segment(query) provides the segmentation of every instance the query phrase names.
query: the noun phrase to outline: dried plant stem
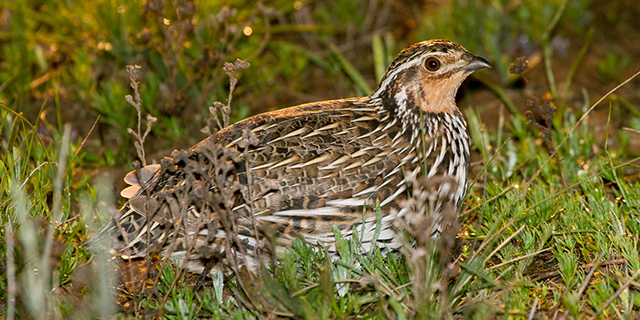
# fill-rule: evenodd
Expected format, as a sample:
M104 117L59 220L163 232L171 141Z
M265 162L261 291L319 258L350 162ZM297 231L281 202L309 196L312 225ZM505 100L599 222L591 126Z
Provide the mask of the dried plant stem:
M498 268L505 265L525 259L529 257L535 256L541 253L548 251L549 251L553 248L546 248L529 254L508 260L490 267L489 269L493 269Z
M539 299L540 298L536 297L532 306L530 312L528 316L528 320L530 320L534 319L536 310L537 310L537 306Z
M593 263L591 263L592 267L590 271L584 280L582 284L577 293L577 298L580 298L589 283L592 276L595 271L600 264L599 263L604 255L604 250L600 252L600 253ZM560 311L560 306L562 302L562 299L559 299L554 307L555 311L553 316L553 320L557 318ZM562 296L566 296L569 292L570 288L566 287L563 291ZM565 319L568 311L566 309L562 314L561 319Z
M640 275L640 269L639 269L634 272L634 273L605 303L604 304L590 319L594 319L598 317L614 300L618 298L622 292L628 288L634 280L636 278Z
M77 149L73 156L69 162L70 163L72 163L75 158L78 154L83 148L88 138L91 134L95 128L101 116L99 115L98 115L94 123L88 133L83 140Z
M519 228L512 234L508 237L498 246L484 259L483 263L485 263L496 253L513 238L518 234L525 228L526 224L524 224Z
M487 237L482 243L478 249L474 251L470 259L467 260L471 261L474 260L483 250L486 246L490 244L495 237L502 233L505 229L509 227L514 223L515 223L515 219L511 219L503 226L496 232Z
M233 96L233 91L234 91L238 81L235 77L235 72L249 67L251 65L247 62L239 59L236 59L235 63L231 63L225 62L223 70L230 78L230 86L229 95L227 100L227 104L225 105L220 102L214 102L214 106L209 108L209 110L216 122L219 130L226 128L229 124L229 116L231 112L231 108L230 107ZM220 120L218 113L219 109L222 117L222 123Z
M137 153L143 167L146 166L146 158L144 144L146 138L150 132L153 123L158 119L148 114L146 118L147 122L147 126L144 135L141 131L142 113L142 102L139 91L138 73L141 67L136 65L130 65L126 67L129 74L131 87L134 89L135 99L130 95L125 96L125 100L136 109L138 121L137 122L137 133L128 127L127 131L137 139L134 143Z
M603 257L605 252L606 251L602 250L593 263L593 265L591 269L585 278L582 284L577 293L577 296L580 297L584 292L597 268L598 268Z
M63 179L65 175L67 160L67 155L69 147L71 126L67 123L64 127L58 162L57 174L53 182L54 195L53 206L51 216L55 219L49 225L47 229L45 247L43 253L43 260L45 261L50 257L52 248L55 229L61 222L63 213L62 210L62 199ZM47 277L50 265L46 263L42 267L43 277Z
M175 272L174 277L172 282L166 290L165 294L161 300L159 310L157 317L159 319L164 312L164 308L169 297L172 293L173 288L177 285L178 280L180 280L186 267L187 262L195 244L197 237L194 237L189 243L186 252L185 257L181 264ZM180 210L179 217L183 219L178 219L178 224L177 228L179 231L180 225L186 225L185 217L187 216L187 210L189 209L187 205L181 205ZM177 237L177 233L178 232L174 233L174 238L170 252L175 250L175 246L179 243L174 239ZM201 225L204 215L201 215L197 224ZM182 203L189 203L187 199L183 199ZM159 276L157 279L159 280Z
M255 214L253 205L254 201L252 188L253 182L251 170L251 164L249 160L248 148L244 148L244 158L246 170L247 183L248 205L251 216L252 223L255 236L258 244L255 249L255 256L256 256L259 268L263 269L262 268L262 261L261 256L262 256L260 244L261 240L260 234L258 228L258 222ZM244 132L247 136L252 133L248 130ZM251 142L245 141L249 144Z
M544 272L537 276L530 281L535 282L545 279L557 276L561 273L557 270L553 270L555 271ZM627 264L627 260L623 259L614 259L616 260L610 260L604 261L599 265L603 266L610 265ZM596 264L590 263L578 266L578 268L583 270L592 267Z
M15 272L14 249L15 246L13 228L11 219L9 219L5 225L6 259L7 292L7 310L5 315L7 320L13 320L15 313L16 289Z
M560 147L564 145L568 139L582 121L584 121L590 113L597 106L605 99L620 88L635 78L640 74L640 70L633 75L612 89L607 93L603 96L595 103L584 113L567 133L563 139L556 147L552 153L542 164L529 180L525 183L521 190L522 190L522 196L523 200L531 183L537 178L544 168L557 153Z

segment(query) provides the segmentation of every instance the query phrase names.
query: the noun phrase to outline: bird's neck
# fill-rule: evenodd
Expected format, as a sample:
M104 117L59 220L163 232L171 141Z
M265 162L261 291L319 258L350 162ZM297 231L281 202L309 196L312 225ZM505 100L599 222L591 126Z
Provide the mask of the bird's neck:
M407 91L412 91L419 101L421 110L428 113L445 113L454 114L458 112L458 109L455 101L455 97L459 87L466 76L460 73L456 73L449 77L434 80L428 79L424 79L418 84L408 88Z
M415 129L419 130L421 117L427 114L443 114L443 113L455 115L460 114L455 102L455 96L458 85L453 87L456 90L444 90L415 83L412 85L392 85L380 94L369 96L371 102L398 119L399 123L402 127L410 130Z

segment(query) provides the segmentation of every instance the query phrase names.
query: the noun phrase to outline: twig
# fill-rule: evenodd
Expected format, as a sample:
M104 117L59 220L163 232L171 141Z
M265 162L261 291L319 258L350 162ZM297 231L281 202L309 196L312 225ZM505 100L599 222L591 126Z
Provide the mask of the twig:
M528 320L530 320L534 319L536 308L537 310L537 304L540 298L536 297L532 306L532 307L528 316Z
M495 237L499 234L505 229L512 225L515 221L516 220L512 219L506 224L497 231L496 233L492 234L484 240L479 248L473 253L471 257L468 261L471 261L476 258L479 253L483 250L485 246L489 245L489 244L493 239Z
M510 184L507 188L503 189L500 193L488 199L483 201L483 203L475 207L465 210L463 215L462 213L461 217L463 218L470 213L476 210L481 206L485 204L489 203L499 198L507 193L511 190L513 189L515 184Z
M626 127L624 127L621 129L628 131L640 134L640 130L638 130Z
M526 224L524 224L512 234L508 237L498 246L484 259L483 263L485 263L498 251L504 246L514 237L518 234L525 228Z
M464 263L459 261L457 264L459 266L463 269L472 274L480 278L481 278L490 284L494 286L498 286L498 284L495 280L484 274L472 268L468 265Z
M247 183L247 203L250 211L252 224L257 244L254 248L255 252L254 254L260 268L262 268L261 249L261 241L260 234L258 230L258 219L255 214L254 208L253 189L252 191L253 180L251 168L251 164L249 160L249 150L250 146L258 146L259 141L256 135L247 128L243 133L242 141L238 145L243 148L243 156L245 164L245 168ZM247 263L246 258L244 263Z
M50 164L54 165L58 165L57 161L52 163L48 162L44 162L42 163L32 170L32 171L22 184L21 184L19 188L22 189L30 179L39 169L45 165Z
M174 275L173 281L166 290L165 294L160 302L159 311L157 315L157 319L160 319L160 317L164 312L164 308L168 299L179 280L181 279L186 268L187 262L189 261L189 257L192 251L198 237L194 237L188 243L184 259L183 259L181 264L178 268ZM178 219L178 224L187 225L186 221L188 206L182 204L179 209L180 211L180 219ZM196 225L200 226L205 216L201 214L196 223ZM178 244L178 241L175 240L175 235L173 240L172 245ZM180 201L183 203L188 203L188 201ZM175 232L174 235L178 234L178 232ZM189 197L186 194L185 197ZM179 228L175 229L179 231ZM159 272L162 273L162 270ZM149 223L150 221L146 222Z
M249 67L250 65L248 62L238 59L237 58L234 64L226 62L224 64L223 71L229 76L230 80L230 86L229 95L227 100L227 104L225 105L220 102L214 102L214 107L210 107L209 110L216 122L219 130L226 128L229 124L229 116L231 112L230 106L233 96L233 92L238 82L238 81L235 77L235 72ZM222 116L222 121L221 123L217 113L219 109Z
M468 185L467 189L470 190L474 187L482 175L486 182L487 169L488 167L503 149L512 138L507 138L502 144L489 159L478 174ZM466 218L469 213L475 210L483 205L481 204L471 209L467 209L470 205L471 201L469 201L461 208L461 212L464 212L464 214L460 216L461 220ZM496 199L504 193L505 194L511 186L499 194L485 201L484 203L485 204ZM478 233L476 233L474 243L472 247L475 247L478 239ZM480 246L484 247L484 244ZM484 139L481 140L484 142ZM486 194L486 188L485 191Z
M137 133L130 128L126 130L137 139L134 143L138 156L142 163L142 167L146 166L146 159L144 147L144 143L148 134L149 134L153 123L157 121L157 119L149 114L146 115L147 126L143 135L141 131L141 124L142 102L139 91L138 72L142 67L135 65L127 65L127 71L129 74L131 87L134 89L135 99L130 95L125 95L125 100L136 109L138 118L137 125Z
M64 127L60 150L58 162L57 174L53 182L54 195L52 213L51 211L51 216L54 220L49 225L47 229L45 245L42 257L45 259L49 259L53 244L54 233L57 226L59 226L63 216L62 207L63 179L67 164L67 154L69 145L71 126L67 123ZM49 265L45 264L42 271L44 276L47 277Z
M603 249L594 262L592 267L589 273L585 278L582 284L577 293L577 299L579 299L584 291L599 264L600 259L604 256L604 251ZM560 305L562 302L562 298L556 302L554 307L555 311L553 316L553 320L557 318L560 311ZM561 319L566 319L567 313L568 315L568 310L564 310L560 318ZM565 287L563 291L562 296L566 296L569 291L569 287Z
M535 278L531 279L532 283L538 281L559 275L560 272L557 270L553 270L555 271L550 271L542 273L538 276ZM625 259L617 259L613 260L609 260L605 261L600 264L602 266L610 265L623 264L627 262L627 260ZM585 269L593 267L595 265L592 263L588 263L590 264L586 264L579 266L578 267L578 268Z
M534 256L547 251L551 250L553 248L548 248L535 252L522 256L508 260L493 266L488 269L493 269L498 268L507 264L515 262L520 260L525 259L529 257Z
M12 225L12 221L9 217L5 227L6 256L6 265L7 287L7 310L5 315L7 320L13 320L15 313L15 306L16 298L15 300L16 290L15 272L14 249L14 235Z
M590 319L594 319L597 317L622 293L622 291L626 290L633 281L634 279L640 275L640 269L639 269L634 272L634 273L614 294L614 295L609 298L605 303Z
M527 107L530 109L535 109L543 117L544 125L537 123L531 110L526 111L525 115L529 124L535 126L540 132L540 136L545 142L549 150L550 151L555 149L555 140L553 136L553 121L557 108L553 103L551 98L545 97L544 102L540 103L537 98L535 103L533 100L527 100ZM555 157L558 163L558 168L561 176L563 187L566 187L566 182L561 159L556 152Z
M526 192L530 184L539 176L543 169L557 153L560 147L564 145L568 139L578 126L588 115L600 103L614 92L632 80L640 74L640 70L633 75L620 84L615 87L603 96L586 111L578 120L565 136L562 141L558 144L553 152L545 161L533 175L525 184L522 189L523 190L522 197L523 199L526 194Z
M98 115L93 125L88 133L83 140L78 148L69 162L70 163L72 163L75 158L80 151L81 151L85 144L88 138L91 134L97 124L99 120L101 115Z
M577 293L577 297L580 298L584 292L589 282L599 265L600 260L603 258L605 252L606 251L602 250L593 263L593 265L590 271L585 278L585 279L582 284Z

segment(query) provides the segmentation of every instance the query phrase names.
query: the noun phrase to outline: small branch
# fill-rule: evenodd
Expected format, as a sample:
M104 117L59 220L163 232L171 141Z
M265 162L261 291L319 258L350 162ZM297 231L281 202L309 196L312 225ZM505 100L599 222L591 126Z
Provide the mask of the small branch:
M238 71L249 67L251 63L238 59L233 64L231 63L225 62L223 70L230 78L230 88L229 95L227 100L227 104L225 105L220 102L214 102L214 106L209 108L209 110L216 122L219 130L226 128L229 124L229 116L231 112L230 106L233 96L233 92L236 86L238 81L235 77L235 73ZM222 116L222 123L218 116L218 111L219 109ZM212 131L210 127L210 131Z
M134 142L138 157L142 163L142 167L146 166L146 158L144 146L145 139L151 130L152 124L158 119L148 114L146 118L147 122L147 126L144 134L141 133L142 111L142 102L139 91L138 73L141 67L136 65L127 65L127 71L129 74L131 87L134 89L135 99L130 95L125 96L125 100L136 109L138 118L137 125L137 132L130 128L126 130L138 140Z
M525 259L529 257L534 256L547 251L551 250L553 248L548 248L535 252L522 256L505 261L499 264L493 266L488 269L493 269L498 268L507 264L508 264Z
M640 269L639 269L634 272L634 273L614 294L614 295L609 298L605 303L590 319L594 319L600 315L614 300L618 298L618 297L623 291L627 289L634 279L640 275Z
M640 74L640 70L633 75L612 89L595 103L582 115L557 146L553 152L538 169L528 181L524 185L522 189L523 192L522 195L524 199L524 197L528 188L533 181L539 176L543 169L557 153L560 147L565 143L578 126L578 125L584 121L592 110L601 103L601 102L620 88L635 78Z
M95 128L100 118L100 115L98 115L93 125L88 133L83 140L78 148L69 162L70 163L72 163L75 158L80 151L81 151L85 144L88 138L91 134Z
M626 127L624 127L621 129L628 131L640 134L640 130L638 130Z
M16 286L15 271L14 248L14 235L11 218L9 217L5 227L6 257L6 266L7 288L7 301L6 320L13 320L15 315L16 292L17 292Z
M528 316L528 320L530 320L534 319L536 308L537 310L537 304L539 300L539 299L537 296L534 301L533 305Z
M553 120L557 109L552 100L548 95L545 95L544 102L541 104L532 100L527 100L527 107L530 109L525 114L528 124L535 126L540 132L540 136L545 142L548 148L549 152L551 152L556 149L555 139L553 137ZM558 167L564 188L567 186L561 159L556 152L555 157L558 163ZM544 125L537 123L531 109L535 109L543 117Z
M496 253L504 246L513 238L518 234L525 228L526 224L524 224L507 238L498 246L484 259L483 263L485 263Z
M584 292L589 282L596 270L600 264L600 261L603 257L605 252L603 249L592 264L594 264L593 265L590 271L585 278L582 284L577 293L577 297L580 298Z
M542 273L538 276L534 278L531 279L532 282L536 282L545 279L550 278L556 276L557 276L561 273L557 270L553 270L555 271L550 271ZM617 259L615 260L611 260L605 261L600 264L601 266L612 265L623 264L627 263L627 259ZM579 266L578 267L578 268L583 269L591 268L596 264L592 263L588 263L590 264L586 264Z

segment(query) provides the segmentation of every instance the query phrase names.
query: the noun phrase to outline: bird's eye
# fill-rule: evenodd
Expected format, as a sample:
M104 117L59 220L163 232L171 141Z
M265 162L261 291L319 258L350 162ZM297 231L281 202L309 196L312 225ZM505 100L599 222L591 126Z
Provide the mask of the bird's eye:
M440 61L432 56L425 61L425 66L427 70L431 71L435 71L439 69L440 67Z

